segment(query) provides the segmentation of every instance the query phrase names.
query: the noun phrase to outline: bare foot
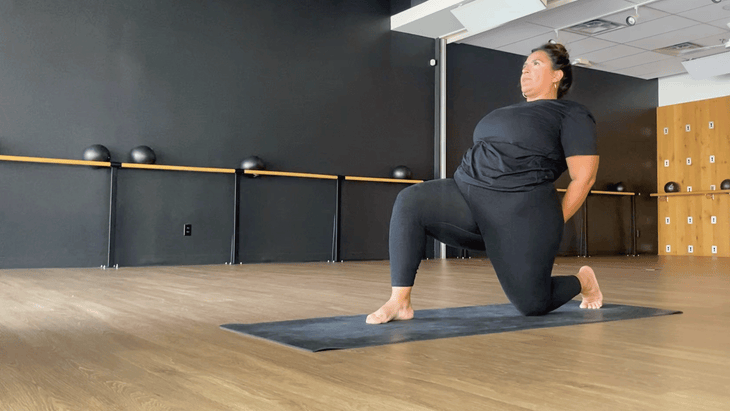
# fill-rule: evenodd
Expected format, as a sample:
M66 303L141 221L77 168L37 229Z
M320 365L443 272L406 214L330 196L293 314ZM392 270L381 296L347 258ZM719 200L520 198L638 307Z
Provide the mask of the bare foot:
M414 312L410 303L411 302L401 302L391 299L386 302L381 308L367 317L366 323L371 324L381 324L396 320L409 320L413 318Z
M601 307L603 303L603 296L601 292L593 269L588 266L581 267L577 276L581 284L581 295L583 298L579 308L596 309Z

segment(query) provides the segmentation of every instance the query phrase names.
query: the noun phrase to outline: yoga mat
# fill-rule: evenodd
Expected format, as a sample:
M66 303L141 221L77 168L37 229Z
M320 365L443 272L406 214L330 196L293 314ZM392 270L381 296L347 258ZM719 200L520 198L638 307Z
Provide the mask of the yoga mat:
M677 311L613 304L606 304L599 310L579 309L579 301L571 301L558 309L544 316L524 317L511 304L420 310L416 310L414 319L407 321L396 321L379 325L365 324L366 315L342 316L250 324L223 324L222 328L247 335L257 337L313 352L366 347L414 341L477 335L533 329L642 318L682 313Z

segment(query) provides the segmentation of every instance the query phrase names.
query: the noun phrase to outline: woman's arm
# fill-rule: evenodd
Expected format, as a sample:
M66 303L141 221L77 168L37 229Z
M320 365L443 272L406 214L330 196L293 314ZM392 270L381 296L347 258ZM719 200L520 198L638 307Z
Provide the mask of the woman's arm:
M571 180L564 197L562 205L565 223L574 215L584 202L591 188L595 182L599 161L599 156L595 155L579 155L567 157L566 160Z

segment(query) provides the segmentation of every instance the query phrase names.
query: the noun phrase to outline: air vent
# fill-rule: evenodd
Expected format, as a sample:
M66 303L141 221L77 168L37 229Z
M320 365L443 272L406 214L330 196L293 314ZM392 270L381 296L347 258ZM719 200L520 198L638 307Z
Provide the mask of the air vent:
M688 51L695 49L703 48L703 46L690 42L685 42L677 44L658 49L652 51L666 55L677 56L684 54Z
M595 35L602 34L622 28L626 27L626 26L609 21L600 19L596 19L573 26L572 26L564 30L574 33L591 36Z

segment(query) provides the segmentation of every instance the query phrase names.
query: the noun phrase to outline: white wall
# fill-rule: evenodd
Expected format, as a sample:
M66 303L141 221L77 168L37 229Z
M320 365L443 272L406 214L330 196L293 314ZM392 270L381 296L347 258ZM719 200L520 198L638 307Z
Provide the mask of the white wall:
M673 76L659 79L658 84L659 95L658 98L659 106L665 106L720 97L730 96L730 75L719 76L704 80L695 80L687 74Z

